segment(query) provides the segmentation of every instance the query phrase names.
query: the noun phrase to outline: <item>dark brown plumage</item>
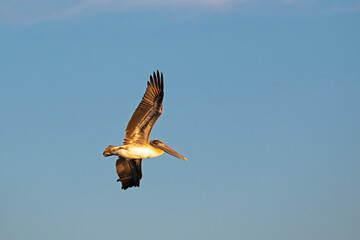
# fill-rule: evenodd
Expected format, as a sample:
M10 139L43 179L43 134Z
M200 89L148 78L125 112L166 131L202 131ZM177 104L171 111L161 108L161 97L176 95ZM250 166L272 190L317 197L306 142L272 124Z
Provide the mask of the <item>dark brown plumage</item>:
M146 90L143 96L142 100L133 114L127 125L125 132L125 138L123 142L124 145L129 144L141 144L148 143L149 139L149 135L152 128L154 124L162 112L162 102L164 94L163 74L160 75L158 70L157 73L153 72L153 76L150 75L150 83L148 80Z
M162 103L164 92L163 73L159 74L159 70L157 73L153 72L153 76L150 74L150 81L147 82L147 87L140 103L130 119L125 130L125 138L123 142L124 145L129 144L138 143L136 144L148 143L149 139L149 135L152 127L162 112ZM127 188L137 186L135 187L140 187L140 180L142 177L141 163L143 159L127 159L120 156L116 163L116 170L119 177L118 182L122 181L122 189L126 190Z
M119 177L118 182L122 181L122 189L125 189L133 187L139 187L142 176L142 166L141 168L142 159L155 157L159 156L165 152L175 157L185 160L187 159L159 140L152 140L149 144L149 135L152 128L156 121L162 113L162 103L164 95L164 91L163 74L158 71L150 76L150 81L147 82L147 87L140 103L133 114L127 125L125 132L125 138L122 146L117 147L112 145L107 146L103 152L104 157L115 155L119 157L116 162L116 171Z
M141 163L142 159L129 159L131 160L121 157L120 156L116 162L116 170L119 177L118 182L121 181L122 183L122 189L126 190L127 188L136 186L137 187L141 186L140 185L140 180L142 177Z

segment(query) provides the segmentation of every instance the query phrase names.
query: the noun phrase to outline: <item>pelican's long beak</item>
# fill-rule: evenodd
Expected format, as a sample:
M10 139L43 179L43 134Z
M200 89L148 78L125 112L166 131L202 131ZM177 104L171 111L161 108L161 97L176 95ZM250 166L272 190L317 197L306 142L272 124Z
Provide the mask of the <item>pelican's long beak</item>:
M163 143L156 146L158 147L158 148L175 157L180 159L187 160L186 158L178 153L174 150L167 146L167 145Z

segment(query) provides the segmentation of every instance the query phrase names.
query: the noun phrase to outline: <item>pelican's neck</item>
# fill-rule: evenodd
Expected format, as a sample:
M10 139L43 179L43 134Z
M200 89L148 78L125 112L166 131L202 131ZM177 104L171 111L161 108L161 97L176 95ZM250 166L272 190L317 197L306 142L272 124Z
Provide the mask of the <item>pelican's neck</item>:
M149 144L149 145L151 148L154 155L155 156L159 156L163 154L164 152L164 151L158 148L154 147Z

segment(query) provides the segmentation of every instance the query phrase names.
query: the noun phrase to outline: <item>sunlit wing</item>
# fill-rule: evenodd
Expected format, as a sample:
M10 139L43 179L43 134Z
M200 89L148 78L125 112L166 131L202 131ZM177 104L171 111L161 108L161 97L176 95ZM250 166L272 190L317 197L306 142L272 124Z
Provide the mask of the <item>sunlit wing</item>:
M122 189L126 190L127 188L136 186L137 187L141 186L140 185L140 180L142 177L141 163L142 159L135 159L127 160L123 157L119 157L119 158L116 162L116 170L119 177L118 182L121 181L122 183Z
M129 121L125 131L125 138L123 144L140 144L147 143L151 129L162 112L162 102L164 94L163 89L163 74L160 75L158 70L157 73L154 72L152 77L150 74L150 81L147 82L147 87L144 95L143 96L142 100Z

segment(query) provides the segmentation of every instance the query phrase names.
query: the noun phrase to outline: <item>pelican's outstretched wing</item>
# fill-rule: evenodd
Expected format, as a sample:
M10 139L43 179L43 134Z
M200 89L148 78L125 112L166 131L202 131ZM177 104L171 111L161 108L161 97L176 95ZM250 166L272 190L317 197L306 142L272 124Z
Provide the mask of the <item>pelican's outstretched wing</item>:
M162 112L162 102L164 94L163 90L164 86L163 81L163 74L160 75L158 70L157 73L153 72L153 76L150 75L150 81L147 82L147 87L144 95L143 96L142 100L129 121L125 131L125 138L123 142L124 145L134 143L142 144L143 143L148 143L149 134L154 124Z
M140 180L142 177L141 163L142 159L134 159L128 160L122 157L118 157L120 158L116 161L116 170L119 177L118 182L121 181L122 183L122 189L126 190L127 188L136 186L137 187L141 186L140 185Z

